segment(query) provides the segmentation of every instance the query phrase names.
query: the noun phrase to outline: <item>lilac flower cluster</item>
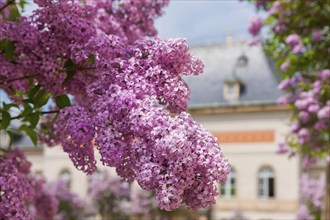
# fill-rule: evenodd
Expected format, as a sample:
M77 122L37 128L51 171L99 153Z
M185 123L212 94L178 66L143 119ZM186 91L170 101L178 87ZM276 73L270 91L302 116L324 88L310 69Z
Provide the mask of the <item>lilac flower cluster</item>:
M259 16L255 15L252 19L250 24L248 28L249 33L253 36L257 36L260 32L262 25L262 20Z
M31 163L27 161L23 153L19 149L14 149L8 153L0 156L0 169L1 173L0 180L0 219L33 219L37 218L53 220L57 210L57 200L49 193L47 191L45 187L45 181L34 177L30 172Z
M301 178L300 183L300 206L297 213L297 219L300 220L311 220L316 218L316 216L320 216L324 194L325 185L325 181L323 178L315 179L311 178L307 173L304 173Z
M27 167L29 169L30 164L26 161L25 157L21 157L21 153L17 150L13 150L7 155L1 155L0 158L0 216L1 219L32 219L32 215L28 211L25 205L25 203L32 200L34 192L28 180L25 172Z
M283 104L292 104L296 110L293 115L294 120L293 120L291 128L291 134L297 138L289 138L289 144L302 146L302 151L307 153L307 149L311 148L310 156L305 156L305 163L309 165L310 157L311 156L319 154L323 152L327 152L327 145L328 141L324 135L330 128L330 101L326 99L326 94L325 90L330 82L330 70L326 69L314 75L313 79L314 83L309 87L305 85L310 84L310 78L299 75L284 80L279 84L278 88L287 92L286 98L281 98L280 102ZM330 155L320 155L318 156L325 157Z
M258 36L260 32L263 25L262 22L263 22L260 16L256 15L254 16L253 16L248 28L249 33L253 36L253 39L250 40L249 45L252 46L256 45L260 42L260 38Z
M55 218L56 220L75 219L83 219L85 214L86 207L86 203L76 194L71 191L70 190L68 186L62 181L60 180L48 185L48 191L51 195L55 197L58 202L57 211Z
M287 45L288 44L292 49L292 53L299 53L303 51L303 47L304 47L302 43L299 35L295 34L292 34L288 36L285 41Z
M154 214L155 210L157 210L157 207L155 202L152 197L151 193L147 191L145 191L139 188L131 191L131 201L130 203L131 209L130 211L132 216L137 216L143 219L151 219Z
M89 196L91 201L97 210L98 213L105 219L110 219L123 217L131 214L130 210L128 210L124 203L129 203L130 193L130 187L128 183L115 176L111 176L108 172L103 171L97 178L91 178L89 185Z
M57 213L58 209L58 201L54 195L48 191L45 179L41 178L38 178L31 176L30 181L30 183L34 189L35 193L33 200L29 207L31 212L34 217L34 219L44 219L53 220L55 217Z
M159 207L168 210L175 209L183 203L194 209L204 207L215 202L216 191L215 182L224 182L229 171L228 161L224 158L216 139L185 113L189 96L188 87L181 75L197 75L202 73L203 65L200 60L190 55L186 40L182 39L163 40L144 36L152 36L156 34L153 24L153 19L162 13L162 7L167 5L168 1L130 0L96 1L36 0L39 7L30 17L23 17L17 22L6 22L0 19L0 40L4 39L14 44L13 63L0 52L0 77L5 83L1 86L14 97L14 91L26 92L32 84L38 84L47 90L54 97L64 94L72 94L75 105L60 110L58 120L51 126L53 134L47 133L41 139L47 143L61 144L77 168L88 174L92 173L96 168L94 153L95 148L99 151L103 165L115 167L118 174L128 181L137 180L141 187L155 192ZM13 76L24 80L11 80Z
M94 127L89 114L86 109L78 106L74 106L63 109L56 123L57 128L60 130L62 134L66 134L61 136L63 138L62 143L63 150L68 153L76 168L90 174L95 171L96 167L96 162L94 156L94 147L92 142L94 137L95 132Z

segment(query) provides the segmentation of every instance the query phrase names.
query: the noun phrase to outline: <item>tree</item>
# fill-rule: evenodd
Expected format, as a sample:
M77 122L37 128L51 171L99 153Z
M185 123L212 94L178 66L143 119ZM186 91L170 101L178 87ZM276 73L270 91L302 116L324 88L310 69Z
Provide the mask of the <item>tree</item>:
M267 11L267 15L264 20L259 17L255 17L250 24L249 31L255 38L253 42L259 41L258 35L263 25L269 29L269 33L266 37L264 44L266 52L276 61L278 67L283 73L283 80L278 87L286 93L278 102L282 104L289 104L292 112L292 122L291 131L287 138L286 142L280 145L279 152L285 153L289 151L291 155L297 152L303 155L303 165L307 167L313 164L319 159L326 159L327 174L326 183L326 191L324 219L330 219L330 116L330 26L329 22L330 18L330 2L321 0L303 1L288 0L286 1L255 0L253 1L258 9Z
M160 209L172 210L184 203L194 210L214 203L217 192L214 182L224 182L229 171L229 166L219 147L216 138L194 121L185 111L189 97L189 90L181 75L197 75L202 73L203 65L200 60L190 55L188 46L184 39L161 40L155 37L156 31L153 25L153 19L162 14L162 7L168 4L168 1L158 0L151 1L119 0L71 0L34 0L39 7L30 17L20 16L19 8L24 9L24 1L1 0L0 39L0 86L10 97L12 102L1 104L1 128L12 137L13 131L10 125L13 120L18 119L22 122L18 130L25 132L36 145L38 140L53 145L60 144L78 169L88 174L94 173L96 166L94 149L101 153L101 162L107 166L115 167L118 175L130 182L136 180L143 189L154 192ZM11 151L11 147L1 149L1 158ZM49 109L44 109L50 99L56 104ZM17 115L10 115L11 109L16 109ZM41 116L47 116L38 127ZM1 197L1 205L9 202Z

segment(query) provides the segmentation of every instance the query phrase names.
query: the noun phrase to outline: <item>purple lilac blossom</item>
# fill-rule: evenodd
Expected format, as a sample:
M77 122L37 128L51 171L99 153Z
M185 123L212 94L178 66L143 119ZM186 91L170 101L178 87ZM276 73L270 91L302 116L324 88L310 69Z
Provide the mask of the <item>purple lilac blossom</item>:
M290 66L290 62L289 61L285 61L287 62L282 63L280 67L280 69L284 72L288 71L288 70Z
M312 35L312 40L318 42L316 41L320 41L322 37L322 32L319 30L313 30Z
M257 36L259 33L261 29L262 25L262 18L261 20L260 16L256 15L254 16L253 16L250 24L248 28L248 30L252 36Z

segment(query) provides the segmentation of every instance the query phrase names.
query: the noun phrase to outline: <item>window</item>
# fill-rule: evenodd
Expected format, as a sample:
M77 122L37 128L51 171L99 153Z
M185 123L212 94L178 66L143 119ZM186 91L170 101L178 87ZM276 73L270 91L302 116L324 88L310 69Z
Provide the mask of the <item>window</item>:
M228 94L233 95L234 95L236 91L236 87L235 83L229 83L227 84L228 88Z
M227 80L224 82L223 91L224 98L229 101L233 101L238 100L243 93L245 93L245 87L244 83L240 80L236 79L232 80Z
M69 170L68 169L64 169L60 172L59 177L59 179L62 181L70 188L71 182L71 174Z
M228 176L226 183L224 185L220 185L220 195L227 198L231 198L235 196L236 194L236 173L234 168L231 168L231 170Z
M258 193L259 197L264 198L271 198L275 197L275 178L274 173L272 169L268 167L262 167L259 172L258 175Z

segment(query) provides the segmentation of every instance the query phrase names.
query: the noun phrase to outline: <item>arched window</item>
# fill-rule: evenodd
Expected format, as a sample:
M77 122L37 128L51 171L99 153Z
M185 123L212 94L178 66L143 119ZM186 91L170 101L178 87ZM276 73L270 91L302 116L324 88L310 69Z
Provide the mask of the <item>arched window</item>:
M226 183L220 185L220 195L227 198L231 198L235 196L236 194L236 172L234 168L232 167L227 179Z
M258 196L262 198L271 198L275 197L275 177L273 169L272 169L269 167L263 167L259 170L258 177Z
M59 179L62 181L70 188L71 184L71 173L68 169L64 169L60 172L59 177Z

